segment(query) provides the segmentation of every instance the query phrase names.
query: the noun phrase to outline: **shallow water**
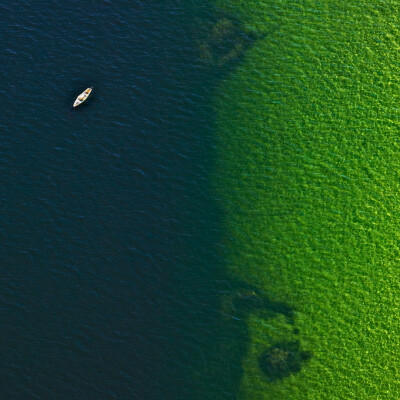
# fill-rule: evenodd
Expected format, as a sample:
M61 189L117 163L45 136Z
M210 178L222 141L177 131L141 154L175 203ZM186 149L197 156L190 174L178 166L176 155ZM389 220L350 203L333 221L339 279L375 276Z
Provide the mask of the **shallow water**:
M399 189L398 178L400 161L398 96L400 83L398 76L399 8L392 2L290 2L265 0L261 2L219 1L220 5L236 14L249 31L256 32L260 38L246 54L243 62L216 92L219 150L221 156L217 161L215 189L222 199L226 226L229 232L225 241L229 254L225 264L238 281L246 281L255 291L294 310L291 316L259 307L247 313L248 347L243 362L243 375L239 397L245 399L349 399L370 398L395 399L399 397L397 313L400 294L398 264ZM313 355L290 375L279 379L265 367L265 355L278 343L297 343L301 350Z

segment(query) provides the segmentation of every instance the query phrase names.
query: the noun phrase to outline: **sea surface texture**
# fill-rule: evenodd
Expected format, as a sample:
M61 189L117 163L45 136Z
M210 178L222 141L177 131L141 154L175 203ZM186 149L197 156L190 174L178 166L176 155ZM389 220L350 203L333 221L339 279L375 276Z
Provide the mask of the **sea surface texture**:
M2 0L0 4L0 95L3 103L0 118L0 222L1 254L0 399L104 400L109 399L216 399L234 397L240 376L240 351L233 355L237 361L226 364L218 352L232 333L220 316L220 293L230 286L224 280L223 263L216 251L220 216L209 183L210 170L214 164L211 103L214 69L202 60L201 43L207 41L217 16L209 3L172 1L14 1ZM93 95L79 110L71 111L76 96L89 86L94 86Z
M305 400L400 399L400 104L400 6L396 1L178 0L0 1L0 95L3 105L0 114L0 399L20 400ZM92 98L78 110L71 110L76 96L89 86L94 86Z
M214 183L222 201L226 226L227 268L237 280L246 282L254 291L247 294L255 306L245 314L248 339L242 363L243 373L238 398L247 400L274 399L396 399L400 398L399 317L400 295L400 97L400 6L396 1L248 1L220 0L217 4L238 17L246 31L258 38L240 64L216 91L218 157Z

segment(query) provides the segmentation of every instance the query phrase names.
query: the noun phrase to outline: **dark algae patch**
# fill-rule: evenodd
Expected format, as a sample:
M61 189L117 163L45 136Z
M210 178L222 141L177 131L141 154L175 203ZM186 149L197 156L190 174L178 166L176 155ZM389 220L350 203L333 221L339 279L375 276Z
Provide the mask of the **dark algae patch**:
M281 315L286 316L288 323L294 324L294 309L288 303L273 300L258 289L254 287L250 287L244 282L236 282L236 288L232 289L230 293L225 295L222 300L222 311L224 315L240 318L246 317L250 313L256 313L263 316L263 318L272 318L277 315Z
M301 350L299 341L294 341L292 342L283 342L277 343L271 347L260 357L259 362L260 368L271 381L279 380L287 377L294 373L298 372L301 370L303 363L311 358L312 354L311 352Z
M203 63L212 67L223 68L235 66L236 63L241 60L247 50L254 44L256 40L262 38L253 31L246 31L241 23L236 19L221 12L218 19L210 26L206 34L199 41L198 50L199 48L199 58Z
M269 381L273 381L280 380L301 371L304 362L311 358L312 352L301 349L300 340L291 340L294 336L300 334L300 330L296 327L295 312L294 308L284 302L274 301L257 288L245 284L247 283L236 281L236 288L232 288L231 293L224 296L222 303L222 313L227 317L240 322L242 339L249 336L248 328L245 322L250 314L256 316L258 320L266 322L280 316L284 319L280 321L287 327L286 337L282 337L283 341L276 342L266 350L258 350L259 354L259 367L262 372ZM245 353L240 356L244 357Z

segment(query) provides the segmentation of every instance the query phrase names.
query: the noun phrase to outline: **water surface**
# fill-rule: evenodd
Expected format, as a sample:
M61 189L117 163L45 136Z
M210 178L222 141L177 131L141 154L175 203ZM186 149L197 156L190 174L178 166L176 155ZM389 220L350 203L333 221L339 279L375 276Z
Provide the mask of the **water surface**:
M286 306L294 314L269 312L262 306L247 313L248 347L242 364L244 370L239 397L245 399L349 399L370 398L395 399L399 396L397 315L399 299L398 244L399 228L399 119L398 96L400 82L398 76L399 9L393 2L291 2L266 0L261 2L219 1L220 5L238 16L247 30L257 33L259 39L246 54L243 62L221 86L222 94L216 94L220 157L217 162L215 184L224 206L226 226L230 233L225 242L230 251L226 263L233 276L255 288L254 292ZM277 378L266 367L264 355L283 343L290 344L311 357L295 367L292 375Z
M17 399L141 399L226 398L231 396L237 381L234 377L220 386L213 368L218 359L216 348L224 336L223 324L219 324L220 260L214 249L218 234L219 214L208 185L209 170L213 163L209 100L212 85L208 68L199 59L199 44L215 18L209 4L182 3L175 1L145 3L119 0L94 2L3 2L0 32L2 64L0 90L4 106L1 115L1 215L0 219L2 287L0 293L3 314L1 330L1 397ZM75 96L91 84L95 87L91 99L76 112L70 112Z

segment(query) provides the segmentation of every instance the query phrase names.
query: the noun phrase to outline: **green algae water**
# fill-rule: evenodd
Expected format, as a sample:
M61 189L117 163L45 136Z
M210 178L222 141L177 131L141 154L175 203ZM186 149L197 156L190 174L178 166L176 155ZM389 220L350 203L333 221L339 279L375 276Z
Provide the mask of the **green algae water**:
M239 399L398 399L400 395L400 337L399 333L400 279L399 246L400 232L400 5L394 1L351 1L218 0L217 5L240 20L245 32L257 38L238 65L221 84L215 102L217 112L218 154L214 184L223 207L227 235L225 241L227 269L232 279L247 287L241 296L264 306L249 308L241 317L246 326L246 343L241 362L242 371L238 395ZM225 311L229 318L229 305Z

